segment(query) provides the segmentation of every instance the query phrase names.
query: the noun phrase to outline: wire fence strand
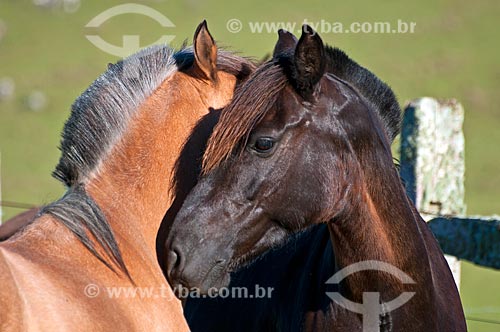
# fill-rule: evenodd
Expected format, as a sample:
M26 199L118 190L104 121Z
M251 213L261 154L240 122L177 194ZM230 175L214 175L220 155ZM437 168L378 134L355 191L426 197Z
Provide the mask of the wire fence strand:
M500 325L500 321L492 319L483 318L473 317L466 317L466 320L478 322L491 324Z
M0 206L5 207L20 209L25 209L23 210L31 209L37 207L37 205L36 204L24 203L12 201L8 201L2 200L4 201L0 201Z

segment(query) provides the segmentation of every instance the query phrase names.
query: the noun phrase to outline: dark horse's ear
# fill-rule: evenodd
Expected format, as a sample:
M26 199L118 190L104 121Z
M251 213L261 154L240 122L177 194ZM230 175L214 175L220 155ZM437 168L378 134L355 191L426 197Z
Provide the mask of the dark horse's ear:
M291 33L281 28L278 32L278 40L275 46L273 53L273 58L276 58L283 54L292 53L293 53L297 44L297 38Z
M317 84L325 73L325 51L323 43L318 34L308 25L304 24L302 28L302 34L295 49L294 56L294 62L291 79L296 91L306 99L312 95Z
M215 81L217 78L217 47L208 29L206 21L200 23L196 30L193 43L194 49L195 60L193 65L197 67L206 78Z

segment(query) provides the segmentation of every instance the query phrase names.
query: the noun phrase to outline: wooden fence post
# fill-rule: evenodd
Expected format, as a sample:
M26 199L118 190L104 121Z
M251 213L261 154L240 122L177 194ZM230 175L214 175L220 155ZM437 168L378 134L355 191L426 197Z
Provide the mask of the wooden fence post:
M462 106L455 100L440 101L430 98L420 98L409 103L404 112L401 139L401 165L400 172L405 183L407 192L426 222L436 215L451 215L455 216L465 215L466 209L464 201L464 139L462 128L464 113ZM448 262L458 287L460 286L460 262L454 256L445 256Z

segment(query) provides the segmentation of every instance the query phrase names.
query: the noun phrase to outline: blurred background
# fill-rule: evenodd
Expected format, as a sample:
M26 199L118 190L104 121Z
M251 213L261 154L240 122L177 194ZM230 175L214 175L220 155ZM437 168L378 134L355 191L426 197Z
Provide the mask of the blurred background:
M398 20L416 23L414 33L320 33L326 43L338 47L392 86L402 105L417 97L457 98L465 107L466 167L466 201L468 214L492 215L500 212L500 109L499 20L500 0L471 0L371 1L265 1L259 0L240 2L230 0L136 1L160 12L172 22L171 27L163 27L156 21L143 15L127 14L113 17L96 27L85 27L89 21L107 9L126 2L114 1L60 0L0 0L0 121L1 191L3 200L39 205L49 202L62 194L65 188L49 175L58 161L59 135L72 103L83 90L106 69L108 63L119 61L119 57L103 51L89 41L85 35L97 35L110 44L122 46L124 35L139 35L141 46L149 45L164 35L175 36L170 43L178 48L186 39L190 43L196 26L203 19L207 19L210 30L220 45L259 59L272 52L276 39L275 30L252 31L251 22L296 22L296 34L305 18L310 22L339 22L347 27L354 22L389 22L396 27ZM500 272L463 263L461 293L467 317L500 321ZM499 324L468 320L469 330L481 332L500 331ZM3 207L4 220L23 210Z

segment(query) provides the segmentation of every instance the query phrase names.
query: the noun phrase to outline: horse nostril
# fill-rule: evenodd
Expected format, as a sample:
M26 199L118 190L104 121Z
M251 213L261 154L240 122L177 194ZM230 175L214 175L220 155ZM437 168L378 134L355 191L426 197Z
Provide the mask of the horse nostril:
M174 274L182 269L182 263L183 261L181 256L179 252L175 247L168 252L166 265L167 269L167 275L170 279Z

